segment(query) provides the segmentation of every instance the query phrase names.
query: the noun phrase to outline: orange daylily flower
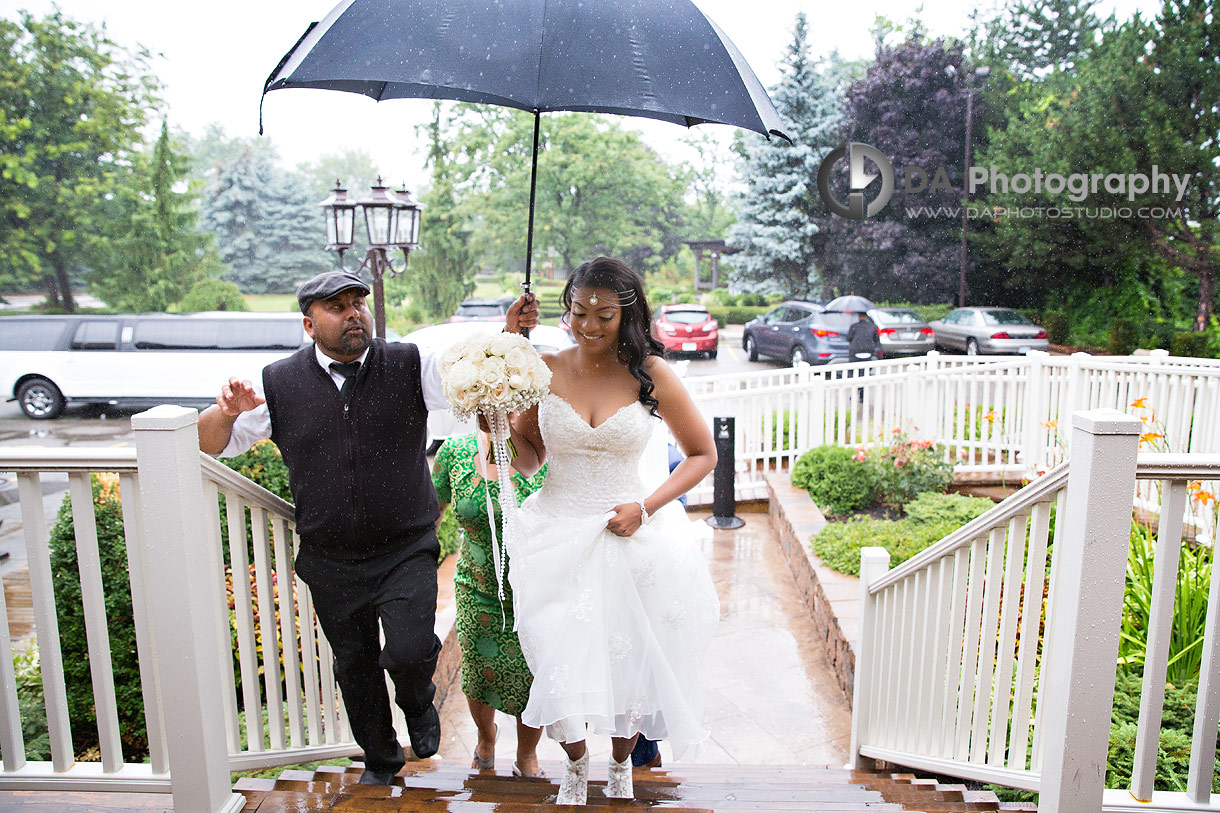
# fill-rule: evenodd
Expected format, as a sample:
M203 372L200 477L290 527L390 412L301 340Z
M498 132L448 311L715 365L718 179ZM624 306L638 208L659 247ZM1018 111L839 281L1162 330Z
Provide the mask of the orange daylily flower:
M1130 404L1131 407L1139 409L1143 409L1147 408L1146 401L1147 396L1145 396L1137 399Z
M987 421L992 422L995 420L996 416L994 409L988 412L982 416Z
M1048 420L1046 421L1041 421L1041 425L1043 428L1052 429L1057 427L1057 420Z
M1164 437L1164 435L1160 433L1152 432L1148 432L1140 435L1140 443L1150 442L1155 439L1159 439Z
M1217 496L1210 492L1199 488L1192 497L1192 500L1206 506L1217 500Z

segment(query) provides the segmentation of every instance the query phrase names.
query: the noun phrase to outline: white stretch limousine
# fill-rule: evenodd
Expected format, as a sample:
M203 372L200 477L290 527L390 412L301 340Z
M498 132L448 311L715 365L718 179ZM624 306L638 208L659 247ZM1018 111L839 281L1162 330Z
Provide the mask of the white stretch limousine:
M16 399L25 415L36 420L57 418L67 405L101 404L140 407L166 403L203 407L212 404L223 383L232 375L261 384L261 370L266 364L290 354L309 342L299 314L214 312L183 315L151 314L53 315L0 317L0 390L9 394L8 401Z

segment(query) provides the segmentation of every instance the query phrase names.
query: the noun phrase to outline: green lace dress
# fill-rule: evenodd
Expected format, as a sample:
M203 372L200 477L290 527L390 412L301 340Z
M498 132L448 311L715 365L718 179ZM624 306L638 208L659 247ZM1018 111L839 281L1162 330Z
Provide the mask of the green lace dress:
M499 482L486 480L475 470L474 459L479 452L475 434L446 439L435 456L433 479L440 504L451 503L464 538L455 572L455 592L457 636L461 652L462 690L467 696L512 716L519 716L527 704L532 679L515 632L511 590L506 577L504 583L503 623L491 548L492 540L488 522L486 493L489 489L496 510L497 536L503 534L498 504ZM512 479L520 501L541 487L546 473L545 467L529 479L514 472Z

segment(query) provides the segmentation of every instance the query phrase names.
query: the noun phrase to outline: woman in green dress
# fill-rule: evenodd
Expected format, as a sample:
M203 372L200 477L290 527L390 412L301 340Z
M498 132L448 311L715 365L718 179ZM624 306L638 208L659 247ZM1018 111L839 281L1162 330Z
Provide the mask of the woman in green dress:
M499 486L497 467L488 462L488 437L484 432L447 438L435 455L433 480L442 511L450 502L464 538L455 573L457 636L461 651L462 687L479 734L471 768L493 770L497 729L493 718L497 709L517 719L517 759L512 766L514 776L544 776L538 766L536 750L542 730L524 725L519 718L528 700L532 677L524 658L514 626L512 597L507 578L503 578L505 600L499 601L487 507L487 492L496 512L496 537L502 541L503 528L498 504ZM513 471L511 476L519 501L540 488L545 477L545 467L529 479Z

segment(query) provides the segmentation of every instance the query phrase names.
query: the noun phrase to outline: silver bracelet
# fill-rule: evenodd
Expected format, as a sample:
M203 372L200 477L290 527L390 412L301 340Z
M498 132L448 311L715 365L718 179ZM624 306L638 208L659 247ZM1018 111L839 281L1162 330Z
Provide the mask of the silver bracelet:
M641 508L641 525L647 522L649 518L649 514L645 506L645 499L640 499L637 501Z

